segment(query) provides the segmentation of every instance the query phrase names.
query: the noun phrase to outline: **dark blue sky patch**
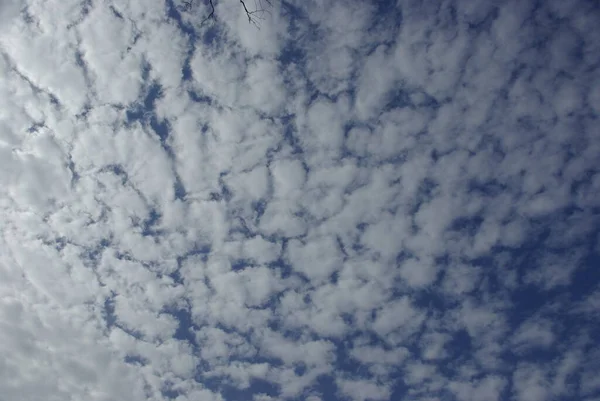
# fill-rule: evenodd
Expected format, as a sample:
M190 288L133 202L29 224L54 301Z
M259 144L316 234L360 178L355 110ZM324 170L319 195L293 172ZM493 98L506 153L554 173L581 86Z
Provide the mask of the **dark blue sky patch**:
M178 339L178 340L187 342L192 348L195 354L199 351L198 343L194 334L197 328L193 321L190 311L188 309L180 308L170 312L178 321L178 326L177 330L174 335L174 338Z
M463 329L452 332L452 339L447 343L446 349L450 354L450 360L468 360L473 349L472 339L467 330Z
M280 257L275 260L267 264L267 267L271 269L277 270L280 274L282 278L288 278L293 274L293 270L291 265L287 262L285 258ZM281 246L286 247L287 241Z
M183 183L180 177L176 176L176 179L174 185L174 195L175 199L181 201L185 201L187 194L187 192Z
M124 186L128 181L128 175L122 165L118 164L112 164L105 166L98 171L101 172L109 172L121 178L121 182Z
M390 397L391 400L399 400L407 396L407 394L410 388L411 387L407 385L401 380L396 380L394 383L393 381Z
M198 243L195 247L185 254L185 255L178 257L177 262L179 267L181 267L182 263L187 259L191 257L195 257L199 256L204 261L206 261L212 250L211 244L205 243Z
M292 149L292 154L298 155L302 155L304 152L299 135L300 135L296 127L296 116L292 114L280 117L280 120L283 125L283 139Z
M88 67L85 61L84 54L80 51L76 51L75 54L75 62L82 70L83 75L86 82L89 87L92 87L92 79L91 79Z
M45 127L45 123L43 122L34 122L34 123L30 125L27 129L27 132L30 134L40 132L38 131Z
M427 311L430 314L443 312L456 305L456 300L450 299L442 295L437 290L436 292L437 287L435 284L430 287L426 287L422 289L415 290L410 293L412 299L415 306ZM406 289L399 289L398 291L394 291L395 298L399 297L402 295L406 295Z
M330 275L329 280L330 284L336 285L338 282L339 276L339 272L335 271Z
M48 246L53 247L59 252L63 250L68 243L67 239L64 237L60 237L50 241L45 240L41 239L43 244Z
M107 297L104 303L103 317L104 317L107 329L109 329L109 330L115 325L116 321L115 310L114 305L114 301L112 297Z
M142 235L147 236L157 236L161 234L162 230L161 230L156 227L160 224L161 216L160 212L156 208L151 208L149 212L148 217L143 221L142 226Z
M135 122L139 122L143 125L151 128L163 143L167 139L169 131L169 126L167 121L159 121L156 115L155 105L157 100L163 96L163 88L157 81L150 83L137 103L130 105L126 111L126 124L129 126ZM147 63L142 68L142 74L146 83L149 78L151 68Z
M152 129L164 144L169 134L169 123L165 120L159 121L156 115L155 105L157 100L163 96L163 89L161 85L154 81L149 87L143 101L143 106L137 111L127 113L128 120L140 120L145 123L150 125Z
M388 111L399 108L411 108L418 107L418 105L415 105L411 98L410 93L405 90L401 89L393 89L388 96L388 100L385 104L381 111L382 113Z
M268 202L262 199L261 200L255 201L252 202L252 209L253 209L255 213L254 222L256 224L260 224L260 220L264 213Z
M166 141L169 135L170 129L168 122L165 120L159 121L156 116L153 116L150 121L150 125L151 127L158 136L163 143Z
M373 4L376 8L375 12L367 31L378 37L378 33L386 33L381 38L389 38L389 45L393 42L402 26L403 20L402 6L399 7L397 2L390 0L382 0Z
M350 375L357 377L369 377L370 375L367 369L368 368L351 355L352 349L354 348L352 342L352 338L349 334L348 339L342 340L331 338L327 340L331 341L335 346L336 369ZM372 336L372 345L377 346L386 346L377 338Z
M194 27L183 21L181 11L175 4L175 0L166 0L167 11L167 15L170 19L174 20L180 30L189 40L191 45L186 56L182 69L182 78L185 82L191 80L193 75L190 64L192 58L195 50L195 45L198 40L198 34Z
M189 91L188 89L188 94L193 102L199 103L203 103L209 106L211 106L213 102L212 98L209 96L202 94L190 89Z
M471 217L460 217L455 219L451 224L448 229L452 231L456 231L464 233L467 235L472 236L476 234L479 230L483 222L483 216L473 216Z
M172 383L171 383L164 385L161 389L161 395L167 399L176 399L182 392L176 389L174 389Z
M468 191L476 194L480 194L484 196L491 197L497 196L503 192L507 189L506 185L496 180L492 180L484 182L480 182L476 180L469 180L468 187Z
M128 364L143 366L146 366L148 362L143 358L137 355L126 355L124 359L124 361Z
M512 304L517 306L507 312L508 319L510 327L516 327L527 319L533 316L545 306L552 299L547 292L534 285L521 285L519 288L512 292L511 296ZM560 293L557 291L553 291L555 296Z
M215 392L220 392L222 389L222 379L218 377L205 377L203 373L198 372L196 375L195 380L203 386ZM209 368L207 365L206 369L208 370ZM198 369L200 366L196 369L200 370L202 369ZM200 364L201 366L205 364Z
M286 329L284 321L278 316L274 316L274 318L270 320L268 324L268 328L284 337L289 340L295 341L299 341L305 334L303 330L293 329Z
M581 266L575 270L571 277L570 292L571 302L575 302L582 301L594 291L600 288L600 255L599 250L593 249L594 245L598 243L599 234L597 232L590 238L596 241L590 241L590 247L592 248L582 262Z
M279 68L282 71L291 66L295 66L302 75L306 73L307 46L311 43L318 39L317 25L308 23L308 20L301 6L297 6L289 2L282 2L282 15L287 16L290 22L288 26L288 32L290 39L283 46L277 58L280 64Z
M229 187L228 186L225 182L224 178L226 178L228 173L221 173L218 183L219 183L220 193L217 195L219 199L217 200L223 200L221 201L228 202L232 200L233 194Z
M334 379L331 375L322 375L317 378L314 385L309 389L310 393L315 393L321 396L322 399L327 400L342 400L344 399L339 397L339 390L337 385Z
M289 41L283 48L279 56L279 60L281 64L281 68L284 69L290 65L302 67L305 62L305 53L298 43L294 41Z
M499 12L499 8L491 4L488 11L483 15L481 19L468 21L468 26L469 30L473 31L474 33L479 34L483 32L488 32L491 28L494 22L498 18Z
M48 93L48 96L51 104L53 104L57 109L61 109L63 107L57 96L51 93Z
M240 271L244 270L248 268L252 268L254 265L253 261L249 259L236 259L231 262L231 269L234 271Z
M167 275L173 280L175 284L180 285L184 285L184 280L181 273L180 269L181 263L181 258L178 258L178 268L172 272Z
M210 47L211 46L217 46L217 45L221 38L220 37L221 33L218 26L216 25L211 25L203 32L202 36L202 40L203 44Z

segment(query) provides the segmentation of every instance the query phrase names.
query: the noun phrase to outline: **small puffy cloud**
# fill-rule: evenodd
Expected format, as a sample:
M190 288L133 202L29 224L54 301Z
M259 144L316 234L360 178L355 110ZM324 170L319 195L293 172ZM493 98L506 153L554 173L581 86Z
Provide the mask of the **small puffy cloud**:
M299 240L293 240L288 243L289 260L293 268L304 275L308 277L309 280L317 282L326 279L342 266L342 255L336 240L330 236L317 238L311 238L309 242L304 244Z
M551 321L544 319L529 319L520 326L514 335L512 340L518 350L525 350L539 348L546 348L552 345L555 340L555 336Z
M384 400L389 398L391 392L388 386L371 382L372 381L364 380L338 379L337 384L342 394L354 401L380 400Z
M482 379L472 382L454 382L450 383L450 388L458 400L463 401L485 401L483 400L497 401L501 399L503 391L507 383L506 379L499 376L487 376Z
M271 173L273 177L274 192L276 197L282 199L286 199L292 198L298 195L304 185L306 178L306 173L302 165L301 161L296 159L297 160L283 160L275 161L271 166Z
M410 259L402 263L400 274L403 280L405 280L408 285L412 287L421 287L426 286L435 281L438 269L434 261L421 261L413 259Z
M549 398L550 394L550 383L543 370L535 365L521 364L513 374L513 393L516 398L526 401L541 401Z

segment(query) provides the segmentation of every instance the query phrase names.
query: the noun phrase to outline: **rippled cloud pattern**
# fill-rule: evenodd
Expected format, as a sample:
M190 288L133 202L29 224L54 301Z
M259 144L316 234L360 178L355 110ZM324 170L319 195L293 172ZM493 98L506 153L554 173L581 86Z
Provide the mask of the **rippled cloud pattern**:
M0 3L0 399L8 401L280 401L497 401L600 400L600 7L596 1L356 0L276 0L257 26L250 24L238 1L215 0L215 20L204 21L211 7L202 0L186 10L181 0L11 0Z

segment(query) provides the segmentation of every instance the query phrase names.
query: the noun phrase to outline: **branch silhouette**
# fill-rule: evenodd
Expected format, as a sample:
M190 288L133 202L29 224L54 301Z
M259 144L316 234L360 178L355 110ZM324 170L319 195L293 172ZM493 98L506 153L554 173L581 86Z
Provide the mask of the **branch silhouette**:
M272 0L253 0L254 4L254 8L249 8L247 5L247 1L239 0L240 3L246 15L249 22L259 28L259 22L264 19L264 15L270 12L269 8L272 7ZM183 12L190 12L199 0L182 0L182 4L178 6L178 9ZM213 0L204 0L210 8L210 13L201 21L204 23L210 20L216 20L215 5Z

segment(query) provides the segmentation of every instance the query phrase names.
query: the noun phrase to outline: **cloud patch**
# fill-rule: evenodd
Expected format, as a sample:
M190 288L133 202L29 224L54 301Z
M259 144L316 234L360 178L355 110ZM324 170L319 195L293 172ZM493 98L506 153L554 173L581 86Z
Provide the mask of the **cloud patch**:
M468 0L445 2L274 2L256 30L237 2L216 2L216 21L202 22L208 7L200 1L186 12L179 0L141 2L3 2L0 7L0 302L0 392L10 399L162 400L393 400L398 399L480 401L571 399L593 400L598 394L598 264L599 160L598 9L592 2L503 2L492 5Z

